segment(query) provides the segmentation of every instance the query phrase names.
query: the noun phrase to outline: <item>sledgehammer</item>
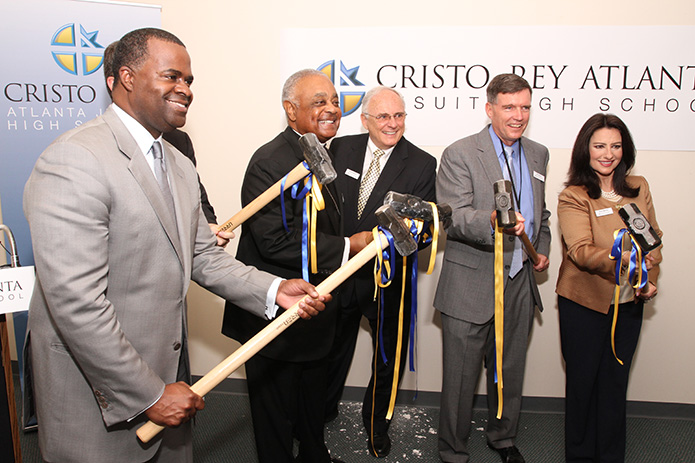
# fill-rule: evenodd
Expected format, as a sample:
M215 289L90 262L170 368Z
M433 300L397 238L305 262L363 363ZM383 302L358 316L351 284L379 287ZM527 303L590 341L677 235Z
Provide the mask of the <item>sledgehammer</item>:
M385 195L383 204L391 206L400 216L415 219L419 219L425 221L432 221L434 218L431 204L414 195L408 194L404 194L393 191L390 191ZM448 204L437 204L436 206L438 211L439 219L443 224L446 229L451 221L452 209Z
M323 146L318 140L315 134L308 133L300 137L299 143L303 150L304 158L310 169L305 168L304 162L299 164L287 174L287 178L284 184L283 192L312 172L318 181L324 185L330 183L336 179L337 175L332 165L331 159ZM274 199L281 193L283 179L280 179L272 186L262 193L226 222L219 226L219 231L232 231Z
M497 212L497 221L499 226L503 228L513 228L516 224L516 217L513 200L511 182L507 180L498 180L493 184L494 192L495 207ZM523 232L520 236L526 250L534 265L538 263L539 258L537 253L525 232Z
M233 372L300 318L298 314L299 302L276 318L267 326L199 380L191 386L191 390L202 397L219 384ZM384 233L379 233L381 248L378 248L376 243L371 243L354 256L316 287L318 293L324 295L331 292L360 268L377 255L378 249L388 248L388 241ZM379 224L393 235L395 248L403 256L411 254L417 250L417 244L403 221L391 207L385 205L376 210L376 214ZM137 430L136 434L143 443L147 443L161 431L164 427L149 421Z

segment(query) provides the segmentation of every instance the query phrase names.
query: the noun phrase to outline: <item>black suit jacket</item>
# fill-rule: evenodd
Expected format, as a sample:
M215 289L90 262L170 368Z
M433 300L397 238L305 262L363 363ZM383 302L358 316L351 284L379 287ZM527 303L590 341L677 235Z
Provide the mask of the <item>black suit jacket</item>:
M191 140L187 133L177 129L173 131L163 134L163 138L170 143L189 159L190 159L194 166L197 166L193 145ZM217 224L217 219L213 207L209 201L206 190L198 175L198 180L200 191L201 207L208 223L213 223Z
M284 194L286 215L289 233L283 228L280 196L243 223L237 253L238 260L284 278L301 278L302 252L302 213L304 201L292 199L289 188ZM300 319L263 349L260 354L274 359L292 361L305 361L318 359L327 355L332 345L337 319L336 303L329 303L324 312L310 320ZM304 160L298 141L299 137L290 127L255 152L248 165L241 192L242 204L246 205L283 177ZM318 274L309 277L312 283L316 284L323 280L341 265L345 244L342 228L342 219L337 192L333 184L323 186L322 192L325 202L325 209L317 213L317 244ZM270 322L248 315L245 310L228 303L225 307L222 333L244 343Z
M383 204L384 195L390 191L415 195L427 201L435 201L436 159L407 140L403 137L395 147L390 156L373 189L360 219L357 219L357 201L362 171L369 135L363 134L334 139L331 144L331 151L335 159L334 165L338 175L336 183L343 202L345 233L348 237L356 232L372 230L377 224L375 213L376 209ZM366 265L344 284L341 289L342 306L347 306L351 298L356 294L358 302L366 316L376 316L377 303L373 301L374 288L373 275L373 266ZM397 259L395 281L386 289L385 298L389 300L395 298L400 300L400 278L403 260ZM395 315L389 308L395 305L387 302L385 315ZM411 268L412 258L408 258L408 274ZM354 173L360 174L358 178L354 178ZM396 302L394 311L399 309ZM353 176L347 175L350 170Z

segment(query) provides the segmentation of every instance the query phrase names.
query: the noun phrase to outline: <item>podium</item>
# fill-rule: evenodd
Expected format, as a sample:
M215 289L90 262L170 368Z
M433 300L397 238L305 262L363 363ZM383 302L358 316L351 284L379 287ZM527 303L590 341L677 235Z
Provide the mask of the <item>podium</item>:
M0 376L0 461L22 463L19 433L19 424L14 392L14 386L10 353L6 314L0 312L0 365L2 369ZM6 299L14 298L15 294L9 279L4 278L8 271L2 270L8 267L13 268L19 267L19 261L13 235L7 226L0 224L0 231L4 231L10 247L11 263L0 268L0 283L2 290L1 294L3 304Z

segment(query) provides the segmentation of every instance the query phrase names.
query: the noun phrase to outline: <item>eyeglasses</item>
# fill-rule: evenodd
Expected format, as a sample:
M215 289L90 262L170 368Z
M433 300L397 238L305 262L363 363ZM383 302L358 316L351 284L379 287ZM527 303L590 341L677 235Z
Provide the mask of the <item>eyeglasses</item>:
M399 112L392 115L390 114L384 113L376 115L372 115L367 113L362 113L367 116L372 117L379 123L389 122L393 118L396 122L400 122L404 120L407 114L404 112Z

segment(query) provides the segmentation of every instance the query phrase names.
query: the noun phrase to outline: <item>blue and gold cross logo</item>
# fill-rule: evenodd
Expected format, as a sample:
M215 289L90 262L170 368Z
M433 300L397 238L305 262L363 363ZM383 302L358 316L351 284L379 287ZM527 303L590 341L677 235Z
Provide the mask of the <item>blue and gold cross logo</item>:
M338 89L339 93L342 115L347 116L356 111L359 107L366 92L362 91L348 90L352 88L365 86L357 78L357 74L359 70L359 66L351 68L347 68L344 63L340 60L340 71L339 82L336 82L336 60L330 60L321 65L317 69L327 75Z
M78 37L76 33L77 24L71 23L63 26L56 31L51 41L52 51L52 55L56 63L65 71L74 75L89 75L97 71L101 66L103 62L103 53L104 47L97 42L97 36L99 31L88 32L82 25L79 25L80 36ZM77 43L79 39L79 46Z

